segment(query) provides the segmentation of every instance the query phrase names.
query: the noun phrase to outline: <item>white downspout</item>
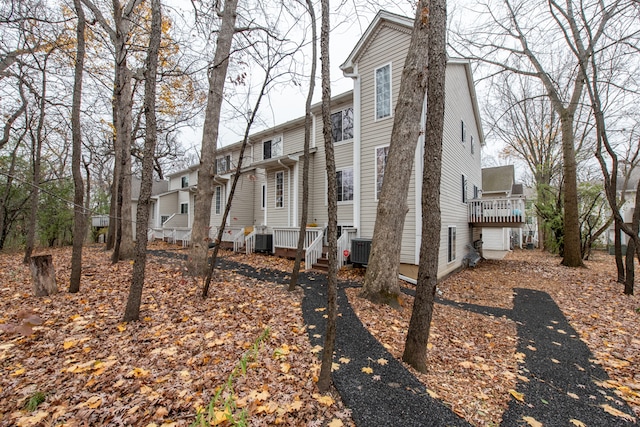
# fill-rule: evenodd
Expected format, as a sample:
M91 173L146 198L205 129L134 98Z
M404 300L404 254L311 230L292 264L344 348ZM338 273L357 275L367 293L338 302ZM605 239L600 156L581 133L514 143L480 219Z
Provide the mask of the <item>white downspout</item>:
M361 155L362 157L361 148L361 98L360 77L358 73L357 64L353 69L353 73L344 73L345 77L349 77L353 79L354 83L353 94L354 124L353 147L354 192L353 211L353 225L357 231L357 236L361 237Z

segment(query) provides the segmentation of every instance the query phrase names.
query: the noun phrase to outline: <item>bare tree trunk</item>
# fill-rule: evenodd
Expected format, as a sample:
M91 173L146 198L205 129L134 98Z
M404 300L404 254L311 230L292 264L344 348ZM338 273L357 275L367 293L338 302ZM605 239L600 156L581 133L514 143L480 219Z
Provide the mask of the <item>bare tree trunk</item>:
M307 7L310 17L312 25L312 59L310 79L310 84L306 101L305 110L305 122L304 151L303 172L302 209L300 221L300 228L294 265L288 290L293 292L297 284L304 245L308 212L309 186L309 173L310 155L309 151L311 127L311 104L313 95L315 88L315 84L317 57L317 49L316 18L314 8L311 0L306 0Z
M160 0L151 0L151 31L145 69L145 92L144 109L146 126L144 150L142 164L142 174L140 194L137 207L137 211L135 255L130 288L123 321L137 321L139 316L145 273L147 250L147 232L153 175L153 168L155 149L157 140L156 101L156 82L158 63L158 55L161 39L162 18Z
M395 307L399 307L398 297L400 292L398 277L403 229L408 208L407 200L416 147L420 132L420 120L427 81L427 61L428 37L426 28L429 14L426 1L421 1L417 13L408 54L405 60L400 89L395 110L393 126L381 193L379 199L369 262L360 296L380 304L388 304Z
M45 57L41 71L42 73L42 91L40 95L38 124L35 135L31 130L32 148L33 184L31 196L31 207L29 219L23 263L28 265L34 248L37 223L37 217L41 176L41 159L43 140L43 131L45 118L47 86L47 75L46 71L48 59L50 52Z
M416 293L402 360L421 372L426 372L427 348L433 311L437 279L441 227L440 208L440 192L445 101L446 41L446 0L422 0L419 5L414 26L413 37L421 39L414 44L417 49L409 51L408 55L424 55L423 44L427 42L428 62L425 66L425 74L428 66L427 99L427 115L425 135L422 193L422 236ZM417 88L415 92L416 99L423 91L421 78L417 74L410 82Z
M331 373L336 335L337 309L337 188L334 149L331 134L331 123L330 119L331 107L329 48L329 33L330 27L329 18L329 0L321 0L322 15L320 44L321 48L322 106L323 137L324 141L328 188L328 216L329 222L327 231L328 235L328 260L329 264L327 275L327 321L324 346L318 382L318 390L323 393L328 391L332 383Z
M216 174L216 166L217 142L224 87L229 61L230 52L235 30L236 12L238 0L226 0L221 14L222 20L213 61L209 70L209 89L203 131L196 197L197 202L194 208L194 220L192 228L192 242L189 254L188 269L190 273L195 276L200 275L207 271L206 267L209 242L209 235L211 208L214 188L214 178Z
M86 22L83 8L79 0L73 0L78 19L76 35L77 35L77 46L71 119L72 131L72 172L74 183L74 219L73 244L69 292L74 293L80 291L80 284L82 264L82 252L85 232L84 193L84 185L81 170L82 142L80 115L82 95L82 82L85 52L85 32Z
M218 242L214 247L206 277L204 281L202 297L207 298L211 282L216 266L220 244L222 240L226 222L230 212L237 185L242 172L241 169L247 144L248 144L250 131L258 112L263 97L271 80L271 70L267 69L260 93L253 108L245 130L243 141L240 151L238 162L233 178L231 189L225 207L215 241Z

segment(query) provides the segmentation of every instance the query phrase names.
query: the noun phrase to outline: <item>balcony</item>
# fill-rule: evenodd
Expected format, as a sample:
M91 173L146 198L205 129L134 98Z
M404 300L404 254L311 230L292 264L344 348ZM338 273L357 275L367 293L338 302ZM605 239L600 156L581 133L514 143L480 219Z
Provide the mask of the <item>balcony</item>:
M525 197L516 197L518 198L473 199L468 202L468 222L472 225L478 227L521 227L526 223L525 208Z

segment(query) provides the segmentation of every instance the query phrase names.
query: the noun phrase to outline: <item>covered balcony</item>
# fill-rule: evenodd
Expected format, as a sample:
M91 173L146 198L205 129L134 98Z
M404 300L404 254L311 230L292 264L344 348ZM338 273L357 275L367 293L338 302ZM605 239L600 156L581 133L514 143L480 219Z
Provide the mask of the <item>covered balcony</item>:
M520 227L524 225L526 221L525 210L525 199L522 195L518 197L488 198L476 199L468 201L468 222L472 225L478 227Z

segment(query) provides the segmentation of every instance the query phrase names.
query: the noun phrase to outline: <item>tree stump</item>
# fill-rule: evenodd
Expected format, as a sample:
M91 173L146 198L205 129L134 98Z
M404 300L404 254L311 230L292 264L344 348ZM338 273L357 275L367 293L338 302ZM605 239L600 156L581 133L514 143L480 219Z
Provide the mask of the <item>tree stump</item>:
M30 267L32 278L34 292L36 296L46 296L54 294L58 292L55 275L55 270L53 264L51 255L42 255L38 256L32 256L30 260Z

